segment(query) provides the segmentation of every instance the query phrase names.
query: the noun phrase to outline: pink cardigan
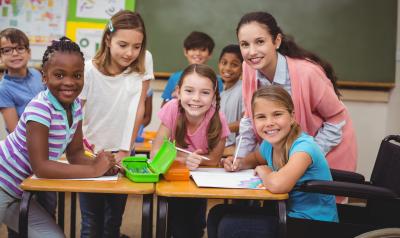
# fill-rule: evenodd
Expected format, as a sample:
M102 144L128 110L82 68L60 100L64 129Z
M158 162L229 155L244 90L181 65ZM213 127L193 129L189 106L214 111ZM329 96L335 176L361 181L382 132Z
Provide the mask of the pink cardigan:
M335 124L345 120L346 124L343 128L342 141L326 155L330 168L345 170L350 171L355 171L357 159L357 147L354 129L347 110L343 103L339 100L334 91L331 82L326 76L323 70L317 65L305 60L294 59L286 57L291 85L291 93L294 104L295 114L296 120L304 131L312 136L316 135L323 122L329 122ZM251 118L251 99L252 95L257 89L256 71L243 61L242 89L243 97L245 104L245 115Z

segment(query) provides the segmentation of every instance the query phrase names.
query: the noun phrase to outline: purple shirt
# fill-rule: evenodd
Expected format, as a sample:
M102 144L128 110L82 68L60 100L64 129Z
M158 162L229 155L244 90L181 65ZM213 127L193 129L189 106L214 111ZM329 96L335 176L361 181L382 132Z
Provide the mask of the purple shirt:
M20 183L26 178L32 175L32 169L29 161L26 140L26 125L28 121L34 121L42 124L49 128L49 136L48 140L49 146L49 160L58 160L65 150L68 145L71 141L74 135L79 122L82 120L82 111L80 102L77 98L72 105L73 122L71 127L69 126L66 111L52 94L47 90L39 93L27 106L20 119L14 132L8 135L4 141L0 141L0 187L11 195L20 198L23 192L19 187Z

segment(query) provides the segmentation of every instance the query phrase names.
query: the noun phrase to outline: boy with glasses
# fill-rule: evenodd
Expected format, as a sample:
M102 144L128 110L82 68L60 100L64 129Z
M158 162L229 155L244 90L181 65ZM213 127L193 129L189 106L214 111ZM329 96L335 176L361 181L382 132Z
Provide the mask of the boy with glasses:
M7 28L0 32L0 62L4 64L5 70L1 81L0 82L0 111L5 122L6 128L8 133L12 132L15 128L18 122L19 118L28 102L41 91L44 89L40 72L35 69L26 67L31 55L29 45L29 41L24 32L14 28Z

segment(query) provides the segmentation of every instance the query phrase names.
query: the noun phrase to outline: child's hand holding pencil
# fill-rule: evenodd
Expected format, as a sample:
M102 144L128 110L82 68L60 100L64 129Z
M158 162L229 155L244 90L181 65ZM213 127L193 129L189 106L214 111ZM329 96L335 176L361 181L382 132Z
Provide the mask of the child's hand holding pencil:
M240 170L241 166L241 159L237 159L238 157L238 153L242 140L242 136L240 136L239 139L238 144L236 145L234 157L230 156L223 160L223 165L226 171L236 171Z
M227 172L233 172L241 170L241 166L242 160L240 159L236 159L235 161L233 156L228 156L228 157L222 160L222 165Z
M199 153L203 152L201 150L197 150L193 152L177 147L176 148L177 150L185 153L189 155L186 158L185 163L189 170L193 170L197 169L200 165L202 160L208 160L210 159L206 157L199 154Z

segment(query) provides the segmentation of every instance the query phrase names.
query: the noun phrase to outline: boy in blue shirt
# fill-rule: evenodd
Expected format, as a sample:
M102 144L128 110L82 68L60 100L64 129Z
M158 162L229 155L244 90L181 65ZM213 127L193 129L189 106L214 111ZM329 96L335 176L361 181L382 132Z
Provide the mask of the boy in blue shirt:
M5 122L6 128L8 133L12 132L15 128L21 115L29 101L41 91L45 88L42 82L42 77L39 71L33 68L28 68L27 65L31 55L28 37L21 31L14 28L7 28L0 32L0 59L6 69L0 82L0 111Z
M194 31L188 35L184 41L184 54L187 59L189 64L206 64L211 57L215 44L212 38L207 34L202 32ZM177 71L171 75L169 79L162 95L163 100L162 105L173 98L176 97L175 92L176 86L181 76L183 71ZM218 77L218 84L219 92L222 92L223 88L223 83L220 77Z

